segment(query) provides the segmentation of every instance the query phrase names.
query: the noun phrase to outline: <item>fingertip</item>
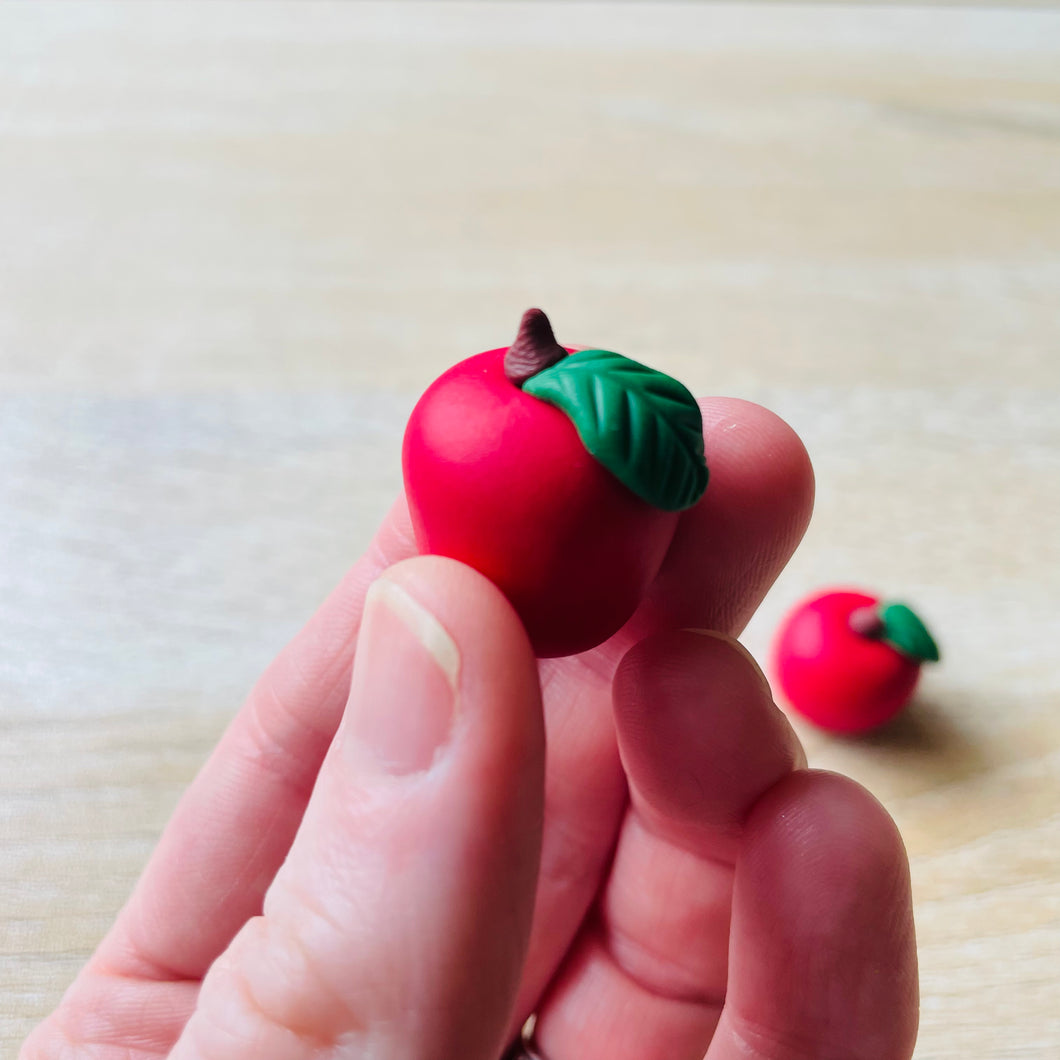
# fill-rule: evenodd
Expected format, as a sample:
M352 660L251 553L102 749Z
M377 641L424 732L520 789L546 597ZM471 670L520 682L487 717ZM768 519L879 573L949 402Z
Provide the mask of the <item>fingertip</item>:
M773 411L753 402L735 398L716 397L700 400L708 462L713 452L722 481L714 480L715 490L740 490L749 506L756 509L763 500L772 499L778 512L801 533L810 519L815 491L815 478L809 454L802 439L790 424Z
M500 693L497 682L538 695L537 664L526 631L512 606L502 592L481 573L456 560L436 555L424 555L404 559L390 566L380 574L380 579L396 585L436 617L452 638L462 660L461 681L467 683L464 692L480 700L491 687L495 697ZM469 657L475 660L475 665L466 665ZM530 712L539 717L540 711Z
M716 630L687 629L662 631L646 637L629 650L619 662L613 680L616 708L634 724L646 723L650 700L662 696L662 708L685 707L689 712L702 713L708 691L713 705L730 709L737 703L753 700L772 699L768 681L749 652L735 639Z
M859 784L837 774L808 770L785 777L757 802L748 818L736 873L730 963L730 1001L723 1024L724 1034L760 1038L809 1051L878 1060L904 1060L911 1054L917 1031L917 967L908 863L900 832L883 806Z
M664 565L642 614L640 628L704 626L735 634L744 626L802 538L809 523L814 501L814 475L807 449L793 428L775 413L755 403L739 399L718 397L701 399L705 452L710 475L704 498L682 515Z
M809 459L802 441L795 429L775 411L759 403L743 398L727 396L706 396L698 399L706 435L717 437L719 433L730 434L735 430L747 437L754 437L775 446L778 452L785 454L802 463L809 469Z
M437 555L418 555L400 559L381 572L379 578L397 584L411 594L422 598L422 602L436 612L446 611L452 616L460 615L459 605L465 601L472 605L466 612L473 618L476 608L485 608L501 616L511 615L518 627L518 620L503 594L492 582L473 568L454 559Z
M461 562L443 556L427 555L406 559L389 567L381 576L429 611L450 636L459 661L458 694L452 759L468 799L474 803L479 795L499 806L515 800L520 809L509 811L527 822L530 833L540 829L544 781L545 733L537 662L528 636L517 614L503 593L485 576ZM485 810L468 806L466 813L481 814Z
M712 631L682 630L655 634L638 643L620 662L613 681L613 700L621 753L635 798L649 810L663 828L686 829L723 846L732 841L742 828L744 817L759 796L800 763L801 749L791 726L772 700L768 682L748 652L732 638Z
M863 896L868 885L878 892L890 885L898 895L909 892L908 862L902 837L890 814L866 788L846 776L824 770L803 770L786 777L767 792L753 807L746 824L748 868L767 873L773 860L783 858L788 865L802 864L808 870L797 877L806 880L806 899L810 901L826 882L834 893L827 898L834 912L836 898Z

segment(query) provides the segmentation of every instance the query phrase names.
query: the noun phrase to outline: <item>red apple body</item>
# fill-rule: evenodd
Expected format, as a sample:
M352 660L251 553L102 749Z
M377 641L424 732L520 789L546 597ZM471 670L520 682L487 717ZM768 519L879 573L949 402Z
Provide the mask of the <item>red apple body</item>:
M417 542L423 552L451 557L478 569L504 592L521 617L539 657L574 654L602 643L629 619L660 567L676 528L679 513L661 510L636 496L586 450L571 420L557 408L525 393L506 377L503 363L506 347L474 356L450 368L427 389L411 415L403 445L403 465L408 501Z
M814 597L797 606L783 622L774 644L774 671L785 696L794 709L820 727L836 732L853 733L875 728L896 715L911 698L921 671L920 661L901 652L884 640L858 631L850 616L879 606L880 601L872 595L854 591L832 591Z

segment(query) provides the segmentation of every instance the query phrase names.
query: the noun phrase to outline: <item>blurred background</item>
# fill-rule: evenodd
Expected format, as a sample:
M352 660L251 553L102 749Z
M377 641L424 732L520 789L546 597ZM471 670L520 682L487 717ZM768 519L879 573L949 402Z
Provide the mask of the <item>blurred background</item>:
M454 360L510 341L523 308L544 306L564 343L610 347L676 375L697 392L735 394L770 405L803 435L818 471L818 509L804 545L747 631L745 643L762 658L784 609L819 585L855 583L915 603L945 651L910 712L874 738L840 741L800 726L813 765L843 770L869 786L899 821L912 858L923 981L921 1060L1060 1056L1060 322L1060 12L1046 7L653 3L104 3L0 5L0 1046L11 1049L56 1002L121 905L174 803L258 674L360 552L399 486L403 423L421 389Z

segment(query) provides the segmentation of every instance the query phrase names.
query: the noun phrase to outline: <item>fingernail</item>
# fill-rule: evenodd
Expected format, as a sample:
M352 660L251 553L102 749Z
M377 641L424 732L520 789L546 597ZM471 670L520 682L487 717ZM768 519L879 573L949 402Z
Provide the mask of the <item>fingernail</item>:
M344 753L361 767L370 763L390 775L405 775L426 771L449 739L456 704L460 657L456 643L431 611L400 586L383 576L373 583L367 594L358 640L342 739Z

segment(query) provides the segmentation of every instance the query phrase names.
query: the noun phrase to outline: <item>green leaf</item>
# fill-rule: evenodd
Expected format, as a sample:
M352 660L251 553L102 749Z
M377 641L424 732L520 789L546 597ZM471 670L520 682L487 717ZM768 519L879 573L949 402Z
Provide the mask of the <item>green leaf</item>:
M523 391L562 410L572 420L586 449L634 493L653 506L675 512L690 507L703 495L709 474L704 458L701 412L692 394L679 381L614 352L582 349L524 381Z
M903 653L917 659L925 661L938 661L940 657L938 646L923 622L908 606L896 602L886 604L881 608L880 617L884 627L882 637Z

